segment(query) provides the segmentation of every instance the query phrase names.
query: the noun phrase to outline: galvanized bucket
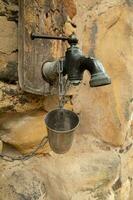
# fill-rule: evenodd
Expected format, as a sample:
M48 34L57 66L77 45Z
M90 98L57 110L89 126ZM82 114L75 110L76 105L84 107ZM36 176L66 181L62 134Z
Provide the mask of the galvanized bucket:
M45 118L45 122L47 127L48 133L48 137L50 146L52 150L56 153L61 154L67 152L70 148L72 144L74 135L74 131L77 127L79 124L79 118L76 113L73 112L69 110L63 109L58 109L60 108L53 110L48 113Z

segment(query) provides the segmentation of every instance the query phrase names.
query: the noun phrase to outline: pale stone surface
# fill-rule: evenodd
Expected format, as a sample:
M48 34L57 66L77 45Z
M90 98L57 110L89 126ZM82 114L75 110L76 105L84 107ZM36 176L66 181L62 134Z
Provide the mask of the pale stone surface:
M6 8L3 1L0 1L0 13L3 14L6 12Z
M130 182L127 178L127 181L124 183L123 183L121 188L120 189L119 193L117 197L117 200L130 200L129 196L130 194L130 188L131 190L130 186Z
M131 199L132 193L132 186L131 181L132 180L128 179L123 183L121 184L119 188L115 191L115 200L131 200L132 198Z
M97 136L104 140L104 141L116 146L122 145L125 141L127 132L128 122L130 119L132 111L131 105L131 101L133 96L133 71L132 69L133 61L132 57L133 53L132 24L133 20L133 16L132 7L130 7L125 4L123 6L123 1L102 1L102 3L95 4L95 0L91 6L90 1L77 1L77 7L78 9L76 18L75 16L75 21L78 25L77 30L78 36L80 39L80 44L83 49L85 53L96 57L101 60L112 80L112 84L111 85L99 88L89 88L89 82L90 78L87 74L84 77L84 81L77 98L80 100L82 113L81 124L81 131L88 132ZM85 23L79 20L78 16L82 14L83 19L86 19ZM84 8L84 12L82 13L82 9L84 5L88 5Z
M113 191L109 190L109 191L104 190L100 191L101 190L97 190L94 192L89 191L85 192L84 191L82 192L76 193L72 198L72 200L104 200L102 199L107 200L115 200L115 199Z
M9 113L8 116L8 121L7 119L7 115L5 114L1 114L0 125L0 133L2 133L1 139L6 143L10 144L11 145L21 152L23 154L29 153L33 150L36 145L40 143L43 138L43 137L47 136L47 130L44 122L44 118L45 116L43 110L42 112L38 111L36 111L28 114L16 113ZM45 147L38 150L38 153L46 153L50 151L48 143Z
M114 200L113 195L110 191L109 193L107 188L114 183L118 176L119 166L120 164L119 159L114 152L104 151L99 150L99 152L93 153L84 152L79 156L79 149L75 153L71 151L69 153L62 155L57 155L53 153L44 157L34 158L30 160L23 163L19 162L16 162L12 164L1 162L0 167L0 188L1 200L8 200L9 198L12 200L21 200L22 197L25 198L31 197L31 199L35 200L52 200L56 199L61 200L68 200L77 198L76 200L100 199L109 200ZM99 188L100 186L101 190L99 189L93 192L94 188Z
M17 42L17 25L18 11L18 7L17 2L13 1L5 1L1 0L0 3L0 25L1 29L0 36L0 72L4 73L9 62L12 62L17 63L17 51L18 47ZM4 80L8 79L7 77L3 77L4 76L3 74L0 74L0 80L6 81ZM18 72L13 70L15 69L12 69L12 73L8 76L12 76L11 79L13 78L13 74Z
M63 29L66 35L68 36L72 34L72 32L75 32L75 29L72 25L70 20L68 18L68 20L65 24Z
M6 163L0 166L0 188L1 186L0 193L0 199L3 200L20 200L24 199L29 200L27 199L34 200L46 200L46 196L45 181L43 177L42 176L38 170L39 170L40 170L39 166L38 164L38 169L35 170L34 167L29 164L27 165L21 163L15 162L14 164L10 164L6 165ZM3 166L5 166L5 172L7 173L3 173Z
M83 153L79 155L77 150L77 153L72 156L68 153L63 156L56 156L54 161L52 157L51 159L46 161L45 164L44 169L46 169L46 174L47 172L47 167L49 165L49 175L46 181L51 180L47 186L51 200L56 196L58 200L59 199L69 199L73 196L78 192L84 195L88 192L87 191L96 189L98 187L108 187L117 179L119 166L119 160L115 155L110 152L102 152L100 151L95 154L96 153ZM59 184L56 180L55 178L57 175L58 179L62 184L62 190L60 190ZM89 194L85 196L89 198ZM56 168L57 169L58 167L59 171L57 172ZM57 174L56 175L55 177L55 170ZM57 184L57 187L54 186ZM50 166L49 162L51 163Z
M66 0L68 1L64 0L63 0L65 9L67 14L71 19L76 15L77 11L76 4L74 0Z
M133 164L132 160L133 154L133 148L130 144L129 148L130 149L126 151L128 152L124 152L120 155L121 157L121 179L123 183L129 178L127 177L133 177Z
M133 178L130 178L130 188L129 199L127 200L132 200L133 198Z
M3 148L3 143L0 139L0 154L2 152Z
M0 16L0 27L4 27L1 29L0 36L0 52L4 53L9 54L14 51L18 48L17 45L17 25L13 22L8 21L6 17L4 16Z

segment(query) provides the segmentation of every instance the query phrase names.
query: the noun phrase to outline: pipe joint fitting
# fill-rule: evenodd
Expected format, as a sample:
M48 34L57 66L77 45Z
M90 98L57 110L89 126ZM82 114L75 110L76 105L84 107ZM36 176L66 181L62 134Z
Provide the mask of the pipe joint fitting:
M57 61L45 61L47 62L43 63L42 68L42 75L45 81L46 80L48 83L53 84L55 82L59 75L59 70L60 60L55 60Z

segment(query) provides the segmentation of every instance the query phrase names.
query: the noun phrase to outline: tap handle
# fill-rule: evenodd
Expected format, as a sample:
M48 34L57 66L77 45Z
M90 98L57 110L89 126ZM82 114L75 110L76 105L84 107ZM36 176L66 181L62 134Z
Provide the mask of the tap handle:
M78 42L78 40L75 34L73 32L70 36L66 37L68 36L57 36L47 35L43 35L35 33L31 33L31 38L32 40L37 39L46 39L57 40L68 41L68 42L70 45L75 44L79 43Z

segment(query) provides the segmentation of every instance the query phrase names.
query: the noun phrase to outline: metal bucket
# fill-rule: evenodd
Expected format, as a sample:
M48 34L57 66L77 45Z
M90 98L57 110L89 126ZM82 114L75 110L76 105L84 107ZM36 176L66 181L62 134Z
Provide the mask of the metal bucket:
M61 154L67 152L70 148L72 144L74 135L74 131L77 127L79 124L79 118L76 113L73 112L65 109L57 109L53 110L46 115L45 122L47 127L48 133L48 137L50 146L52 150L56 153Z

